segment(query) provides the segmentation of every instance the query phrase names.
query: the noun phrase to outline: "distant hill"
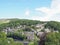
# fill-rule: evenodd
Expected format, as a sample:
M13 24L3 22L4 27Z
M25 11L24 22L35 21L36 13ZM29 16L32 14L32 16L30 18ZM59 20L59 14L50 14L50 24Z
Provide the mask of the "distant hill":
M22 25L26 25L29 26L38 24L45 23L40 21L34 20L22 19L18 19L14 18L16 19L1 19L0 22L0 29L1 29L8 27L12 27L10 28L15 27Z
M60 31L60 22L54 21L48 21L46 22L34 20L23 19L19 19L15 18L13 19L0 19L0 30L1 28L12 27L16 27L20 25L24 25L29 26L38 24L42 24L47 23L45 26L45 28L48 28Z

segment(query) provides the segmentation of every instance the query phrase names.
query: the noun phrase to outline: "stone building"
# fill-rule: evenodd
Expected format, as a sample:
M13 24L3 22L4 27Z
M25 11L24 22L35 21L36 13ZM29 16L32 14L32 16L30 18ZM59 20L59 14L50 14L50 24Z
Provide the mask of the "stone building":
M24 32L25 36L26 34L27 40L34 40L34 32Z

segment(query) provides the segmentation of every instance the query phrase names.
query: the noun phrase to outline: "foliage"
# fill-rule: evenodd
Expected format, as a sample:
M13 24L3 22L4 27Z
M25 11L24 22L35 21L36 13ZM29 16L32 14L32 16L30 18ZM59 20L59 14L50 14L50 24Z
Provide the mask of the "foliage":
M23 45L23 43L17 42L15 42L14 45Z
M7 37L11 37L11 38L19 40L23 40L26 39L26 36L21 34L22 33L16 32L11 33L13 32L9 32L7 35Z
M29 45L38 45L38 44L35 40L34 42L30 42Z
M7 38L5 33L4 32L0 32L0 45L24 45L21 43L17 43L11 38Z
M50 28L51 29L58 30L60 33L60 22L50 21L52 22L48 22L45 26L45 28Z
M50 33L46 36L46 40L45 45L60 45L60 33Z

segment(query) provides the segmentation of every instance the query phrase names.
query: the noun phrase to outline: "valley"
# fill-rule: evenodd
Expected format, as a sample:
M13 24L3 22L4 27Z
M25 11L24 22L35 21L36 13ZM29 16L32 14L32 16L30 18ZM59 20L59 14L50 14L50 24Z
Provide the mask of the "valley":
M55 41L54 40L58 41L56 44L59 42L60 39L59 37L57 39L56 34L58 34L57 36L59 36L60 33L60 22L51 21L49 22L47 21L47 22L43 22L43 21L37 21L37 20L27 20L27 19L8 19L10 21L6 23L4 23L5 21L4 22L0 24L0 31L1 33L0 36L2 35L2 37L4 36L5 38L2 38L3 39L5 40L6 43L6 45L10 44L9 45L14 45L14 44L16 45L17 44L19 45L44 45L45 43L47 45L49 44L49 42L54 42L55 43ZM52 35L56 37L51 37ZM4 35L2 35L3 33ZM0 39L1 39L1 36ZM50 39L52 39L50 40ZM17 43L15 44L15 43ZM3 41L3 40L2 40ZM6 42L7 41L7 42ZM5 43L4 43L5 44ZM2 45L3 45L3 44Z

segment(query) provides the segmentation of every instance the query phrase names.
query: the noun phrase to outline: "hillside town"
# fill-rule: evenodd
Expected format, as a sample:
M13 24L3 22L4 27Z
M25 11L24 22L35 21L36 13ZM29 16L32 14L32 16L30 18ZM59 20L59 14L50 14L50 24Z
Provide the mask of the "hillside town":
M17 38L16 39L14 39L16 41L22 42L24 45L28 45L30 41L34 41L36 38L35 38L35 35L36 35L36 37L39 37L37 38L38 44L40 43L40 45L44 45L44 43L43 44L41 44L41 41L45 41L46 36L49 33L53 31L53 32L56 32L59 33L59 31L58 30L50 29L49 28L45 28L45 26L47 23L44 23L44 24L36 24L36 25L31 25L31 27L29 27L25 25L20 25L14 28L13 26L11 29L10 27L7 27L5 29L3 29L3 32L5 32L5 34L8 34L9 32L11 32L13 33L17 31L21 31L21 32L18 33L26 36L26 40L22 41L22 40L18 40ZM11 38L11 37L8 37L8 38ZM34 27L33 29L32 26ZM21 31L22 29L23 31ZM36 28L34 29L34 28Z

